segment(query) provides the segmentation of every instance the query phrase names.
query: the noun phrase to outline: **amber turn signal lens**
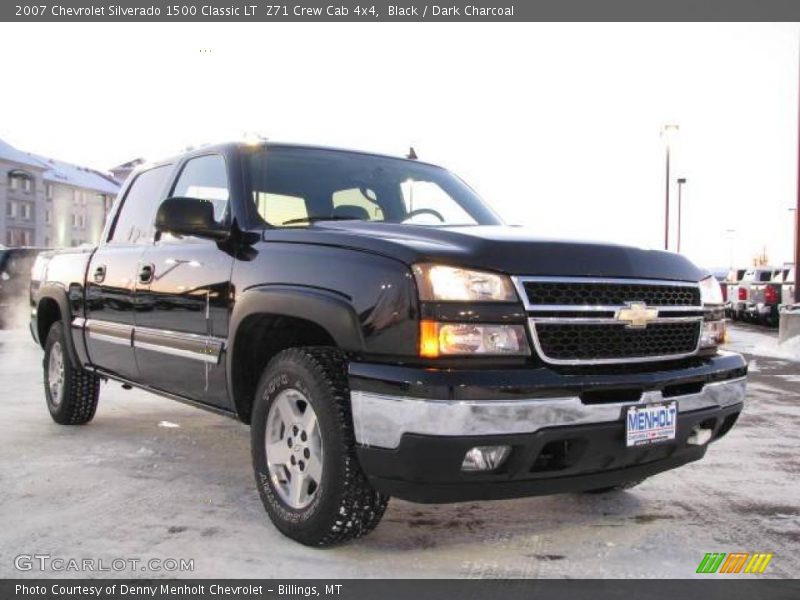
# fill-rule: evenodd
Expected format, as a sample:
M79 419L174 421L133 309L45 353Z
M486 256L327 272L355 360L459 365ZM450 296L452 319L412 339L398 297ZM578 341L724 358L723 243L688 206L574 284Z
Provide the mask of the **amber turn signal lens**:
M420 325L420 346L419 348L420 356L430 358L435 358L439 356L438 323L434 321L421 320Z

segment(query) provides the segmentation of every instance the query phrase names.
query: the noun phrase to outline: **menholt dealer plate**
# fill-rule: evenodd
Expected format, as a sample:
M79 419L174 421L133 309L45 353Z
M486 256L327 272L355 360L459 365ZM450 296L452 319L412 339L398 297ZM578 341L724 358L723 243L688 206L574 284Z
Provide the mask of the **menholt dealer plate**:
M666 403L661 403L633 406L628 409L626 415L626 446L629 447L674 440L676 435L677 403L674 401Z

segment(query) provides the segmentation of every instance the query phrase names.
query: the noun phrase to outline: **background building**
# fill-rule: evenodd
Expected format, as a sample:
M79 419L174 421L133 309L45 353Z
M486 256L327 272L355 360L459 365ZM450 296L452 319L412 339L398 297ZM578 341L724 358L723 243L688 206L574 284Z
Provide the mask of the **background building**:
M54 247L75 246L98 241L107 215L120 188L120 183L109 174L21 151L0 139L0 243L9 246L33 246Z
M121 185L135 169L146 162L144 158L137 158L135 159L111 168L110 173Z

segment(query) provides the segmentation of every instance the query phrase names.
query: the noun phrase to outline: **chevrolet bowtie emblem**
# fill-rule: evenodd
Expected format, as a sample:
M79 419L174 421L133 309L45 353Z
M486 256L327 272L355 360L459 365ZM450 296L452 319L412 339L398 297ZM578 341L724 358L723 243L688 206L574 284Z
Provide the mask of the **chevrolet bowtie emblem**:
M615 315L615 320L626 322L626 327L631 328L645 328L649 322L658 317L658 310L650 308L643 302L629 302L626 307L617 311Z

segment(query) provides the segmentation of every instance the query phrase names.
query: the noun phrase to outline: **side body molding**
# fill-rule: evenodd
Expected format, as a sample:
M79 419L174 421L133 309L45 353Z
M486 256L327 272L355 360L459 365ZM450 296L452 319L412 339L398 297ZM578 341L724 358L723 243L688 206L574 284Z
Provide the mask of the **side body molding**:
M233 374L233 366L238 359L236 355L236 340L241 325L249 317L260 314L278 315L312 321L326 331L340 348L347 352L361 352L365 346L358 317L351 303L344 297L334 292L311 287L288 285L264 285L250 288L237 298L231 316L226 357L226 373L228 381L228 388L232 393L234 402L239 396Z

